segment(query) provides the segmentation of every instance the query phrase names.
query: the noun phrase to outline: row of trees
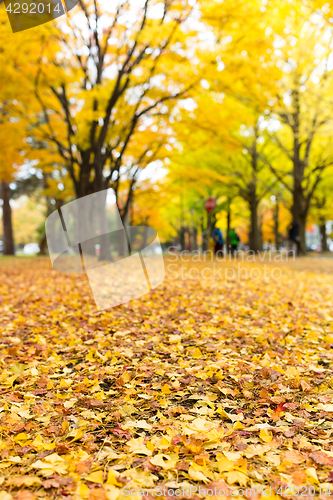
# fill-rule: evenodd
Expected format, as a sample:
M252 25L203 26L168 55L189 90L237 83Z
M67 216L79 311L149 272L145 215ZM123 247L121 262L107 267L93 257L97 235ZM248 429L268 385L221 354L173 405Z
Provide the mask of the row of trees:
M239 197L246 203L250 215L249 244L254 251L262 249L262 239L258 219L258 210L264 199L275 197L277 210L281 202L290 207L291 215L300 226L300 251L306 253L305 230L309 217L320 224L325 248L325 221L333 215L331 207L332 147L332 20L328 6L313 2L286 2L267 2L264 6L259 2L241 5L231 24L224 12L219 15L217 2L204 12L205 19L212 20L216 39L212 54L212 64L208 66L203 89L191 114L183 114L178 131L178 139L181 145L178 161L174 165L174 174L192 182L193 189L198 189L191 165L196 165L208 183L206 193L230 200ZM241 29L242 23L248 27L245 34Z
M249 244L254 251L263 248L259 210L273 195L275 200L275 233L279 233L278 209L281 203L289 208L300 229L300 251L306 253L305 230L309 217L318 222L324 232L325 221L331 218L332 152L332 14L329 4L316 0L277 1L239 0L236 10L232 1L163 0L120 1L108 6L98 1L80 0L69 18L11 36L11 44L7 43L9 29L3 8L0 36L0 65L5 70L0 85L0 137L4 146L0 152L0 178L2 182L5 253L13 251L10 225L9 182L14 180L22 164L32 165L42 173L44 193L55 201L77 198L112 186L122 218L137 218L136 222L155 221L163 230L166 239L178 231L182 240L185 226L193 228L191 235L206 231L202 201L211 194L219 200L215 221L219 225L219 214L225 211L230 226L231 206L242 211L241 199L246 204L249 215ZM163 164L169 174L154 185L139 180L142 170Z

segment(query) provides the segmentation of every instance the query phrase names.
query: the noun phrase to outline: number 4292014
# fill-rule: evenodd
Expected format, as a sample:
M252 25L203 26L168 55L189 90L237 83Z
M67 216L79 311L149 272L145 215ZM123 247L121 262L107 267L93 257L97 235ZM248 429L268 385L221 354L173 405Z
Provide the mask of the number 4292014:
M314 497L317 493L322 494L329 495L333 495L333 485L331 489L330 485L327 487L319 487L315 488L314 486L302 486L298 487L292 486L280 487L277 492L278 495L282 495L284 497L290 497L295 496L300 497L304 496L308 498L312 495Z
M63 13L63 8L61 3L54 4L48 3L49 4L39 3L13 3L15 4L10 3L6 8L6 12L13 14L50 14L54 13L59 14Z

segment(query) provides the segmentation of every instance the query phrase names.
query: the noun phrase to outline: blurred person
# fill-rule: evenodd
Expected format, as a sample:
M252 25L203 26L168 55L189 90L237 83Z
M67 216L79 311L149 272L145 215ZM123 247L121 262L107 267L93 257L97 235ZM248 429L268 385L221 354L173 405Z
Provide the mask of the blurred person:
M224 244L223 235L220 229L219 228L215 228L212 235L213 238L215 243L214 251L216 256L220 255L223 256L223 246Z
M229 233L229 239L231 247L231 251L234 256L237 251L240 240L239 236L238 235L235 230L236 229L231 229Z

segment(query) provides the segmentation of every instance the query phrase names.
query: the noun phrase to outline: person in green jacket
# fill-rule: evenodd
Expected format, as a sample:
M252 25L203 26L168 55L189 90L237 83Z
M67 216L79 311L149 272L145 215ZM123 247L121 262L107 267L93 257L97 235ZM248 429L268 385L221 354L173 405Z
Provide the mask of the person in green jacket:
M240 239L238 235L235 230L236 229L231 229L229 232L229 239L231 247L232 254L234 255L237 251Z

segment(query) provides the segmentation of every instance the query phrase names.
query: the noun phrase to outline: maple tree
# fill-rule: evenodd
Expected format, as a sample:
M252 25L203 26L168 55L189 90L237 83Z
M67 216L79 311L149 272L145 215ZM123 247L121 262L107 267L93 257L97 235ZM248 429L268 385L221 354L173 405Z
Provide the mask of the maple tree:
M251 163L263 162L270 168L276 178L292 194L291 214L300 227L300 252L305 254L305 227L312 199L323 176L324 171L332 166L332 157L330 144L331 116L331 92L330 81L331 65L329 59L332 32L328 5L321 2L294 2L292 9L288 2L269 2L264 6L259 2L246 3L240 2L236 14L227 2L227 11L219 9L219 3L214 1L203 4L204 20L212 27L216 36L216 43L211 52L211 70L207 73L213 92L233 97L260 118L269 143L277 149L276 163L252 147L255 161ZM254 248L260 246L256 224L257 217L252 217L251 225L256 241ZM246 22L248 28L245 35L240 37L241 27ZM256 210L256 196L252 196L252 215ZM232 130L228 123L227 130L220 129L223 135ZM247 189L252 184L247 182Z
M66 29L52 33L62 53L51 51L47 54L41 54L41 59L46 58L48 63L40 65L36 91L45 122L36 127L35 138L47 142L66 168L72 180L76 196L80 197L111 186L118 197L122 175L131 180L125 205L120 207L122 218L126 217L130 202L131 188L136 181L138 172L162 154L164 139L161 129L167 125L168 117L176 101L186 94L193 85L194 79L191 74L188 81L189 62L184 53L187 41L183 28L192 10L186 1L174 1L156 6L156 2L147 0L142 7L136 7L128 2L120 2L118 6L107 10L97 2L78 2L80 12L73 15Z
M223 96L215 93L214 97L201 96L196 100L197 108L193 110L190 117L185 114L177 126L177 138L181 146L181 154L176 156L173 161L193 168L187 172L185 167L181 175L186 181L187 189L193 179L206 179L201 182L201 187L206 184L212 193L219 197L228 194L229 198L239 197L246 201L250 214L249 241L250 249L256 251L262 250L262 238L258 220L258 211L260 203L267 195L272 193L277 182L267 166L268 161L276 161L271 143L266 140L261 125L262 121L233 99L227 99Z
M80 2L69 18L16 35L10 50L3 50L1 55L5 70L1 93L11 106L11 112L26 120L30 149L26 156L39 162L39 167L48 176L47 189L57 199L80 197L108 186L114 189L122 218L126 220L131 206L133 193L141 172L156 161L170 156L174 138L183 143L183 149L192 163L202 144L202 158L208 157L208 144L214 144L216 167L210 166L208 173L199 168L193 178L200 185L205 175L212 176L208 193L218 182L218 174L222 173L221 184L234 185L249 207L249 245L256 250L263 248L258 210L267 190L273 189L274 179L290 193L292 217L300 224L300 251L305 252L305 227L312 201L326 169L331 167L330 134L330 28L329 6L320 2L296 3L291 10L288 3L239 2L236 13L232 3L211 1L195 5L192 1L157 3L151 0L137 7L125 2L111 9L93 2ZM201 214L186 202L183 211L196 213L194 226L184 226L178 237L183 240L183 232L202 232L204 215L201 202ZM200 41L203 26L192 28L198 16L216 39L209 45ZM185 118L187 134L176 125L180 114ZM245 36L239 36L245 21L248 27ZM219 142L222 155L227 161L217 159ZM227 182L225 176L233 167L234 171ZM251 133L259 139L250 144ZM190 141L194 133L197 144Z
M64 178L64 167L72 183L75 196L79 197L112 186L117 198L120 191L119 207L122 218L126 220L134 186L141 170L165 154L168 138L165 132L169 115L177 100L186 95L197 79L184 52L190 33L185 26L193 8L186 2L165 2L164 8L152 0L147 0L142 7L137 8L128 2L121 2L112 12L96 2L78 2L81 13L76 13L65 30L54 25L47 26L26 35L29 40L25 46L32 52L26 63L14 59L9 79L29 73L25 80L26 88L22 100L20 91L15 98L15 113L28 124L31 148L29 158L38 159L40 168L50 174L48 184L52 183L54 172ZM129 189L124 198L124 185ZM41 45L35 50L36 42ZM13 85L12 94L17 89ZM123 187L121 179L126 179Z
M332 30L330 24L324 21L320 11L313 12L312 6L306 6L300 2L295 2L293 9L287 12L283 24L288 27L288 34L284 27L284 34L279 33L280 49L276 53L276 63L282 67L287 64L288 68L280 80L280 88L277 94L275 110L283 126L281 132L274 135L272 139L286 158L290 168L273 169L280 181L284 183L287 189L291 191L293 199L292 210L293 217L300 224L300 251L305 254L305 226L312 199L318 185L322 179L325 169L331 167L333 159L330 142L328 138L332 130L331 111L331 95L330 76L331 70L328 57L331 51L332 37ZM292 183L288 182L291 176ZM303 23L306 17L307 23Z
M12 212L10 203L11 193L10 183L15 177L15 175L18 165L22 163L22 157L20 153L19 146L20 140L23 147L21 131L18 128L16 123L10 123L4 111L2 119L0 117L0 140L1 144L0 157L0 177L1 185L2 207L3 237L3 253L6 255L10 255L14 254L14 242L12 222Z
M0 8L0 62L1 70L0 93L0 139L1 143L0 158L0 180L2 185L3 211L2 209L4 254L14 254L14 245L12 216L10 202L12 191L9 184L16 179L19 169L29 158L30 147L28 142L29 136L28 128L32 128L30 123L27 127L22 115L21 111L31 103L31 83L34 77L32 66L41 37L41 31L35 31L28 41L20 34L13 36L8 44L8 38L11 34L4 8Z
M185 98L198 80L198 73L187 55L188 46L193 35L188 24L193 8L186 0L161 3L151 0L146 0L141 7L128 2L119 2L118 6L106 9L103 3L84 1L78 2L78 7L67 24L50 25L42 28L39 35L40 47L31 62L32 75L27 83L32 101L18 108L17 113L26 120L27 124L33 124L29 132L33 149L30 155L39 160L39 167L50 174L48 184L52 183L52 171L70 179L75 196L79 198L91 193L113 187L122 219L126 220L136 182L141 171L148 165L165 156L168 145L168 134L167 129L171 112L178 100ZM102 245L101 258L108 258L108 245Z

